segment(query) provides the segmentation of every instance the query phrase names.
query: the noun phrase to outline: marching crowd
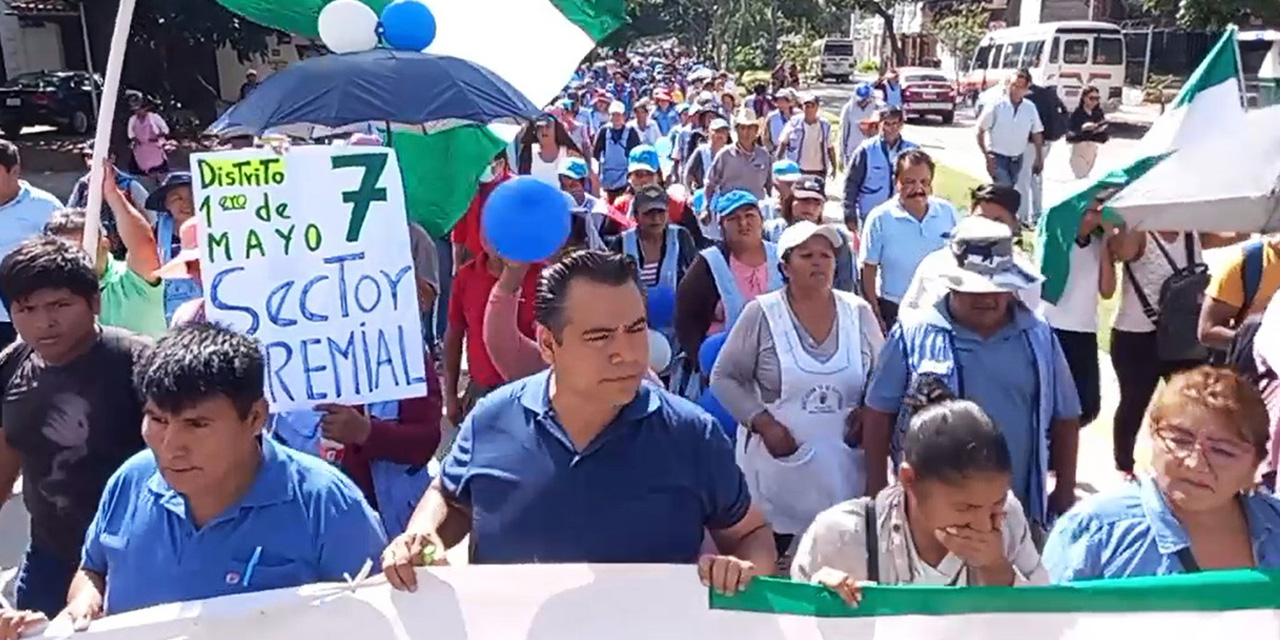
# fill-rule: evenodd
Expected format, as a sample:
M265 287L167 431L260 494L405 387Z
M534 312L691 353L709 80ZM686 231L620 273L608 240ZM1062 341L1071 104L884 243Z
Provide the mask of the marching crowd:
M902 136L903 112L894 102L893 80L855 90L837 140L814 95L795 92L787 78L742 95L731 79L669 52L584 65L563 95L484 170L474 202L446 239L409 224L429 367L427 395L368 406L319 405L312 411L270 412L263 394L263 355L254 339L205 321L190 174L172 171L150 193L141 180L110 168L103 182L105 232L94 261L81 248L86 214L23 182L17 147L0 142L0 338L10 344L0 356L0 488L8 495L20 475L33 537L17 579L15 605L0 612L0 639L15 638L61 612L79 629L98 617L164 603L293 586L382 571L396 589L416 589L415 567L445 562L445 551L467 541L470 563L622 562L696 564L709 587L732 594L758 575L780 574L825 585L856 605L862 584L1026 585L1231 568L1280 568L1280 503L1273 496L1280 397L1270 363L1280 362L1280 239L1245 243L1223 272L1205 274L1200 251L1236 238L1128 230L1104 214L1105 194L1088 206L1069 242L1069 270L1045 274L1024 249L1014 153L1041 146L1035 117L1019 132L1003 128L1029 88L1016 81L981 119L994 182L974 190L968 215L933 193L934 161ZM483 232L484 203L495 188L520 174L561 188L574 223L564 248L542 264L517 264L494 252ZM1121 288L1111 345L1122 397L1115 419L1115 463L1125 486L1076 503L1078 433L1100 413L1097 305ZM828 184L844 171L844 220L824 220ZM1135 475L1134 441L1144 427L1153 439L1151 474ZM1188 311L1187 294L1198 281L1205 303ZM447 431L453 437L438 467L432 461ZM339 143L380 144L365 134Z

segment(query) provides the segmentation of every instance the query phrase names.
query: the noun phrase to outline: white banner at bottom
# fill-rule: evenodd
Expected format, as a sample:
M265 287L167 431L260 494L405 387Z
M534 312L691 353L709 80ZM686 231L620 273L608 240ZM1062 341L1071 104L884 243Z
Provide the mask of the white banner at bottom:
M1090 613L1050 614L1026 613L840 618L713 610L693 567L644 565L527 565L519 566L477 566L420 570L416 593L395 592L379 577L358 586L320 585L161 606L101 619L78 637L95 640L403 640L869 640L1100 640L1128 638L1194 639L1215 638L1280 638L1280 612L1274 609L1218 612ZM52 627L45 636L66 638Z

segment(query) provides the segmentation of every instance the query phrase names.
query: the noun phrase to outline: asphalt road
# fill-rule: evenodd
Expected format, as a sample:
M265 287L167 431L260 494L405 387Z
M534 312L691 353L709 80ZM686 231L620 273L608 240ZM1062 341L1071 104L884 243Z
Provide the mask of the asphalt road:
M953 124L944 126L936 117L909 122L904 129L904 138L918 144L938 162L971 175L981 180L987 180L985 161L977 148L975 115L969 108L960 108ZM1061 141L1051 146L1047 159L1044 177L1044 201L1047 206L1065 197L1074 178L1069 166L1069 147ZM1115 127L1113 139L1101 147L1095 168L1095 172L1125 161L1134 154L1137 141L1144 131L1135 127ZM808 89L820 99L823 112L838 118L841 109L853 96L853 84L818 84Z

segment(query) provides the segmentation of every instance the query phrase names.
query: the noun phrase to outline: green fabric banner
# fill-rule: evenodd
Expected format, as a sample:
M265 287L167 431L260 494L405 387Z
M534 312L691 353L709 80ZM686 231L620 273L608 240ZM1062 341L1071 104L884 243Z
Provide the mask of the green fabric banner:
M1141 158L1126 168L1114 170L1095 182L1091 183L1046 211L1037 228L1036 260L1045 279L1042 285L1042 299L1056 305L1064 293L1070 269L1070 256L1086 209L1103 191L1121 189L1143 175L1169 154ZM1117 226L1123 224L1123 219L1113 211L1104 207L1103 216L1105 220Z
M389 137L391 146L395 149L403 178L409 218L422 226L434 237L443 237L463 215L477 191L478 178L498 152L507 144L485 126L467 125L427 134L394 130Z
M726 597L711 591L710 604L713 609L824 617L861 617L907 615L957 615L983 613L1108 613L1186 611L1221 611L1280 608L1280 572L1240 571L1211 571L1194 574L1085 582L1061 586L1039 587L973 587L869 586L864 588L862 601L857 608L848 607L834 592L820 586L772 578L758 578L741 594Z
M626 0L550 0L553 5L571 22L588 34L592 40L598 43L620 26L626 22Z

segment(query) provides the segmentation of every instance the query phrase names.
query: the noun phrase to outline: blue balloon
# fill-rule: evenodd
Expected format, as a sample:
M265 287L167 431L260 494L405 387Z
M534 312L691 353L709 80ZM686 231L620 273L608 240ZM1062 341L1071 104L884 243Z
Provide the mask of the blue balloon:
M736 440L737 424L734 419L710 390L706 390L700 397L697 404L718 421L721 427L729 438L731 442Z
M663 329L673 326L674 320L676 292L672 287L660 285L648 288L646 293L649 325L655 328Z
M481 224L484 235L492 249L501 257L520 263L535 263L547 259L563 247L569 236L571 223L569 202L560 190L531 176L521 176L503 183L493 190L483 208Z
M705 375L709 375L713 368L716 360L725 343L727 336L727 332L720 332L705 339L701 346L699 353L699 364L701 372Z
M430 8L419 0L396 0L384 7L381 17L381 36L392 49L411 51L423 51L434 41L436 34L436 20Z

